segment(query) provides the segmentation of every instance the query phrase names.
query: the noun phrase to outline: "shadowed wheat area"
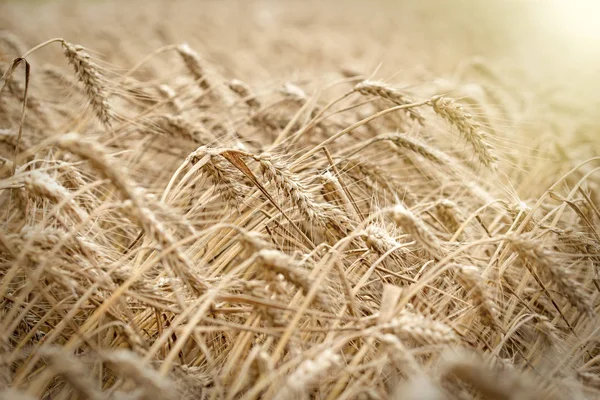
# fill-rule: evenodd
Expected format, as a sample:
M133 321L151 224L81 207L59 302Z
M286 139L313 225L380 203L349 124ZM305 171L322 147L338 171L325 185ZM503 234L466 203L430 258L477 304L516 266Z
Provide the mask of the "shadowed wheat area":
M282 1L64 1L3 1L0 12L0 399L568 399L592 399L600 397L600 285L600 130L597 72L600 56L592 42L570 37L543 13L544 1L308 2Z

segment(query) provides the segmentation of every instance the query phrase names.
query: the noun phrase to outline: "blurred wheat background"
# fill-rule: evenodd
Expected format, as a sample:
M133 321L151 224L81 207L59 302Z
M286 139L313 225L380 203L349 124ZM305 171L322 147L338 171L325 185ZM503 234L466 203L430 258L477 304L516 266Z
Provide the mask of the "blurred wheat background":
M202 1L7 1L0 6L0 399L573 399L592 399L600 397L599 273L600 263L600 30L593 19L599 10L593 2L527 1Z

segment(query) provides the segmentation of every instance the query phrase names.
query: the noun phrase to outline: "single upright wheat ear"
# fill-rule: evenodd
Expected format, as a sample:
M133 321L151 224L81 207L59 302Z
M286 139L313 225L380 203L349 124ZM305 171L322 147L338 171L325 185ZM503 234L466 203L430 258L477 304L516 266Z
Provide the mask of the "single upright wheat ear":
M190 73L198 83L202 89L206 90L211 89L205 73L200 56L186 44L181 45L177 46L176 50L183 60Z
M366 80L361 82L354 87L354 91L355 91L363 95L367 95L379 97L387 100L399 105L404 105L413 103L413 101L402 93L399 90L384 83L374 81ZM406 111L411 119L418 122L419 124L424 125L425 121L424 119L415 109L409 108Z
M457 127L460 133L462 134L466 141L470 143L481 163L492 170L496 169L495 164L497 160L491 149L491 145L487 141L486 134L480 129L480 125L475 121L472 115L467 112L457 103L452 99L440 96L434 96L430 102L432 107L435 112L451 124Z
M73 66L78 79L83 84L92 106L98 118L107 128L111 129L111 120L113 115L113 111L108 100L108 94L106 90L103 77L98 70L98 66L93 63L89 55L82 46L74 45L63 40L64 53L69 63Z

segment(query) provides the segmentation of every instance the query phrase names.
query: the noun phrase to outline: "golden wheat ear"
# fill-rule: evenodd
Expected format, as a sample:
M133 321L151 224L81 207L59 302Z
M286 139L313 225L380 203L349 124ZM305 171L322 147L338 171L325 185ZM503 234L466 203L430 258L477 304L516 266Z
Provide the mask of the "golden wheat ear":
M474 119L472 115L465 111L463 107L454 100L446 97L436 96L431 99L432 108L436 113L452 125L454 125L467 142L472 146L478 158L483 165L493 170L496 169L497 158L492 151L492 147L487 140L486 134L481 130L480 126Z
M65 56L74 69L78 79L83 85L87 94L92 107L101 123L110 129L114 112L108 100L108 93L106 89L106 80L101 74L97 65L91 61L91 57L82 46L76 45L63 41L62 44Z
M361 82L354 87L354 91L364 95L379 97L387 100L397 105L405 105L414 103L414 101L397 89L384 83L370 80L366 80ZM411 119L422 125L425 125L425 120L417 110L409 107L406 111Z

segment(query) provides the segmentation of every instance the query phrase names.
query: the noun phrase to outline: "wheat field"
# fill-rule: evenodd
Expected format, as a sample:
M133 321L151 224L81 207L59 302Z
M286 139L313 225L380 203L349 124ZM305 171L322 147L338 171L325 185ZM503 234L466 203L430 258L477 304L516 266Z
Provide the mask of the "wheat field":
M600 94L600 55L591 39L571 38L543 10L542 2L506 1L301 2L253 1L27 1L5 0L0 11L0 399L541 399L600 399Z

